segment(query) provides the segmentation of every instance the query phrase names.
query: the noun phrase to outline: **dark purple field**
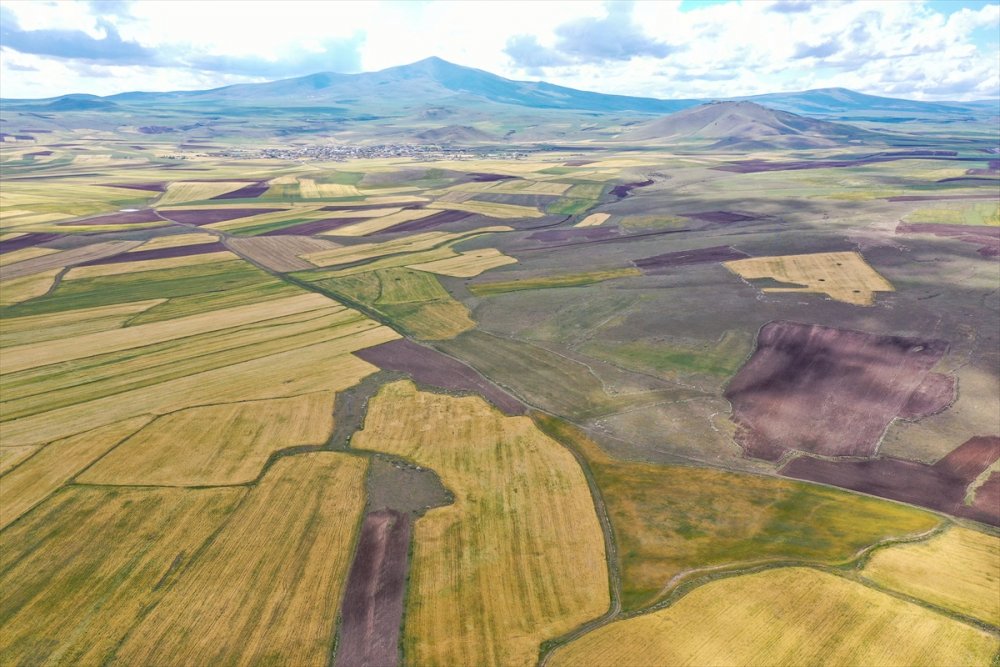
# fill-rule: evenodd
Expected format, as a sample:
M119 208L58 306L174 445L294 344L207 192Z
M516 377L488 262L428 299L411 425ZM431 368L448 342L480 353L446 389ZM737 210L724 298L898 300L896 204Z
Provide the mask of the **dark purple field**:
M728 246L715 246L706 248L667 253L650 257L634 260L633 265L648 275L657 275L666 273L676 267L707 263L716 263L747 258L748 254Z
M359 540L348 578L341 607L341 622L335 663L335 667L391 667L399 663L399 636L401 627L411 526L410 515L386 509L372 512L365 516Z
M594 161L588 160L571 160L563 163L564 166L571 167L580 167L595 163Z
M117 225L134 224L152 222L164 222L153 210L149 209L136 211L118 212L101 216L80 220L65 221L57 223L60 226L101 225Z
M416 382L449 390L466 391L479 394L507 415L523 415L527 410L520 401L492 383L466 364L430 348L422 346L405 339L399 339L390 342L356 351L355 355L380 368L409 374Z
M218 208L213 209L178 210L174 211L160 211L160 215L173 221L184 224L190 224L199 226L272 212L278 212L284 209L262 208L250 208L232 209Z
M966 509L968 517L981 522L999 525L996 520L990 522L989 517L996 517L997 510L1000 506L1000 472L994 472L976 492L972 505Z
M252 183L237 190L212 197L213 200L228 199L257 198L269 189L269 184L265 181L261 181Z
M804 160L780 162L756 159L733 162L711 169L736 173L750 173L774 171L816 169L858 166L867 164L917 158L956 161L978 161L978 158L961 158L953 151L899 151L860 156L849 159L817 160Z
M1000 489L982 487L973 506L964 505L966 490L970 483L1000 457L1000 436L978 436L970 439L935 464L930 465L889 457L860 461L831 461L804 456L794 459L781 469L781 474L788 477L834 485L839 487L921 506L995 525L1000 527L1000 503L990 503L991 498L1000 494ZM987 483L996 478L995 473Z
M129 189L139 190L143 191L162 192L166 190L167 182L151 182L149 183L127 183L101 184L105 187L109 187Z
M392 206L385 204L366 204L360 203L349 203L324 206L318 210L329 211L359 211L364 210L389 208ZM422 208L424 204L418 203L406 206L406 208Z
M25 157L43 157L52 155L55 151L47 150L42 150L44 151L39 151L25 154Z
M473 182L491 182L514 179L517 177L513 176L500 174L474 172L467 174Z
M926 223L899 223L895 230L897 234L910 233L920 233L931 234L942 237L950 237L966 242L979 245L978 253L985 257L995 257L1000 256L1000 227Z
M634 189L648 186L653 184L654 180L644 180L646 181L636 182L618 185L611 189L610 194L620 199L626 197Z
M306 222L278 229L268 231L259 236L282 236L291 235L308 236L341 228L352 224L370 219L369 217L361 216L356 217L330 218Z
M732 418L738 427L736 440L748 456L776 462L790 450L833 456L872 457L885 428L901 413L912 419L927 413L916 413L917 408L938 412L954 399L951 382L926 379L931 369L949 348L945 341L897 337L790 322L771 322L760 329L754 354L732 379L724 394L732 405Z
M444 210L439 213L436 213L426 217L402 223L391 228L389 231L393 233L400 232L411 232L429 229L445 224L462 221L474 215L468 212L452 210Z
M84 263L83 265L95 265L119 263L187 256L225 251L228 249L220 242L188 245L122 253Z
M709 211L693 213L686 213L678 214L682 217L718 224L730 224L758 219L756 216L733 212L732 211Z
M61 237L63 235L50 233L29 233L22 236L4 241L0 241L0 254L38 245Z

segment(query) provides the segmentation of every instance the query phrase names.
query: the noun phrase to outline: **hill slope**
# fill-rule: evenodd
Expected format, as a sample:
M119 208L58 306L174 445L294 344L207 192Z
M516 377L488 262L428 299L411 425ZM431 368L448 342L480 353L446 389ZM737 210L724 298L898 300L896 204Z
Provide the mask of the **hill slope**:
M718 140L714 147L747 149L776 147L795 148L808 148L833 146L852 140L876 137L872 133L849 126L817 120L782 111L772 109L747 101L737 102L727 101L710 103L681 111L641 125L619 137L620 141L671 142L690 140Z

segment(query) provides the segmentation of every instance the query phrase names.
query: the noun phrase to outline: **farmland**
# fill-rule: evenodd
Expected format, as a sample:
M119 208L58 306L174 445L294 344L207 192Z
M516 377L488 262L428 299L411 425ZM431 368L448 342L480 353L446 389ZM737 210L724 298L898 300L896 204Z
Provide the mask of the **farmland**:
M435 665L994 664L999 646L1000 361L996 296L999 280L995 130L971 108L939 124L884 110L865 114L856 139L797 148L765 134L746 144L649 135L660 113L565 109L553 92L542 111L480 100L412 105L394 90L406 77L378 87L378 109L345 92L328 107L302 108L340 79L319 77L266 113L238 85L216 109L183 95L140 119L126 96L111 111L45 111L2 106L0 216L0 663L15 665ZM742 114L749 102L719 103L698 111Z

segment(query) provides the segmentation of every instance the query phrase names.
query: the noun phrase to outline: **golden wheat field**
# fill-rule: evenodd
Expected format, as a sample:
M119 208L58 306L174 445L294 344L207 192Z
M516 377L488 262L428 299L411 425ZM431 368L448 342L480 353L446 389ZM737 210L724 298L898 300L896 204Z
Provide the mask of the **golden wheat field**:
M758 257L724 262L725 266L741 277L748 280L770 278L790 285L786 287L762 287L764 293L799 292L823 293L835 300L868 307L874 303L875 293L895 291L893 286L870 266L858 252L834 252L770 257Z
M527 417L505 417L478 397L458 398L418 391L412 383L405 381L384 386L369 407L364 428L354 436L351 447L390 453L434 469L455 496L454 505L433 509L416 522L404 641L405 655L414 664L465 665L533 665L540 644L607 610L609 598L604 542L586 481L573 455L537 430Z
M115 660L122 664L193 665L326 665L339 602L351 557L352 542L365 504L364 478L368 463L364 459L341 453L325 452L286 457L277 461L234 511L219 534L178 577L161 601L134 629L115 654Z
M256 478L271 455L283 449L308 445L318 446L326 441L333 427L333 392L317 392L294 397L190 408L162 416L127 439L77 479L82 483L116 485L209 486L249 483Z
M201 548L224 523L246 492L243 488L195 490L167 489L106 489L75 485L59 492L20 521L5 530L0 555L0 623L0 660L3 664L102 665L111 661L117 645L129 635L145 611L161 599L176 575L189 567Z
M925 542L895 546L875 553L862 572L863 576L883 586L1000 627L1000 537L955 526Z
M761 665L788 666L826 664L835 665L901 665L933 667L943 665L989 665L1000 644L993 634L840 577L804 568L785 568L723 579L698 587L668 608L606 625L557 650L549 664L555 667L594 665Z
M494 248L485 248L485 249L461 252L453 257L424 263L408 265L410 268L453 277L473 277L491 269L510 264L517 263L516 259L506 255Z

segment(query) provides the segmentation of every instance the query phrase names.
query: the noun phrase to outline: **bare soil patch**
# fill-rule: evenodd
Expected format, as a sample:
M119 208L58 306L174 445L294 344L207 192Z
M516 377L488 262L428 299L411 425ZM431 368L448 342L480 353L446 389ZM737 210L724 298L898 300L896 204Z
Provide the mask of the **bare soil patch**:
M978 252L985 257L995 257L1000 256L1000 227L926 223L899 223L896 228L896 234L909 233L923 233L943 237L951 237L966 242L980 245Z
M830 456L872 456L885 429L894 418L903 414L912 419L922 415L914 411L919 407L941 405L940 393L951 387L938 379L925 383L926 376L949 347L945 341L899 337L780 321L767 324L760 330L754 354L732 380L724 394L733 406L732 420L738 425L736 439L749 457L777 461L790 449ZM909 401L919 389L918 398Z
M707 263L717 263L739 259L748 258L748 254L727 245L666 253L650 257L634 260L633 264L647 275L659 275L677 267Z
M227 208L217 208L215 209L203 209L160 211L161 216L173 221L184 224L191 224L199 226L267 213L277 212L282 209L266 208L247 208L243 209Z

